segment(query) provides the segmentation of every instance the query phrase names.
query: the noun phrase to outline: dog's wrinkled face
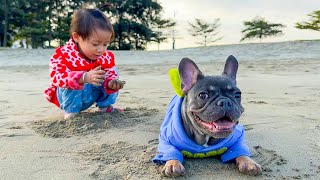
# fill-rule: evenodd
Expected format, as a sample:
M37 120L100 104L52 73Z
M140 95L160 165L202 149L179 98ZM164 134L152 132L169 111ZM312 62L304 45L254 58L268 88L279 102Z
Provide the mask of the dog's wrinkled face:
M236 76L238 65L237 60L231 55L227 60L222 76L204 76L197 66L192 60L185 58L180 62L179 68L180 78L181 76L183 90L186 95L185 98L186 104L184 109L188 123L192 125L194 130L198 131L201 134L208 135L215 138L226 138L232 133L235 126L237 124L241 114L244 110L241 104L241 92L236 85Z

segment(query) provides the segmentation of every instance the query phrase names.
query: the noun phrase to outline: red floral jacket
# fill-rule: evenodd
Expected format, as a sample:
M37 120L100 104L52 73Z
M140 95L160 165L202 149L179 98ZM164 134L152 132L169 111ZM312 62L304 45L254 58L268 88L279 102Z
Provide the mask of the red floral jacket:
M117 91L115 91L107 88L107 84L110 80L118 78L118 76L116 72L113 68L115 65L114 53L107 51L101 56L96 60L90 62L85 59L78 50L76 43L71 39L64 46L57 48L50 60L49 66L50 68L50 74L51 82L49 87L44 92L47 100L52 103L60 107L59 103L57 99L56 94L57 87L63 88L67 88L77 90L82 90L85 84L79 84L78 81L84 73L89 71L95 68L100 65L105 72L105 80L103 86L107 94L111 94Z

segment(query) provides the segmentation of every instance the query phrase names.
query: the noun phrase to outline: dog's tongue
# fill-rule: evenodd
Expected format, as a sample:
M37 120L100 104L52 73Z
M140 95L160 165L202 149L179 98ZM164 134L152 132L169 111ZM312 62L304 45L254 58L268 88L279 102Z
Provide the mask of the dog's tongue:
M217 129L224 130L228 130L232 128L233 128L233 127L235 123L231 122L227 120L218 120L214 122L211 123L215 125Z
M215 129L222 130L229 130L236 124L233 122L231 122L227 120L217 120L217 121L209 123L206 123L202 122L201 124L205 126L206 128L211 130Z

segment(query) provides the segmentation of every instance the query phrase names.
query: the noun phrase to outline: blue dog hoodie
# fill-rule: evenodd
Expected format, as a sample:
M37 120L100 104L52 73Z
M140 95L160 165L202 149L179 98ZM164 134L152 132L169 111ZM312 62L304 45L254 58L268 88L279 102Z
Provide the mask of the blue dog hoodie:
M184 130L182 122L181 113L181 108L183 97L174 96L170 103L160 130L158 150L159 154L158 154L152 159L153 163L162 164L169 160L178 160L183 164L183 157L196 158L201 158L214 156L221 155L222 162L226 162L235 158L242 155L250 157L249 149L245 142L245 135L243 126L239 124L236 125L232 134L229 135L229 137L222 140L216 144L205 147L197 144L192 140L188 137Z

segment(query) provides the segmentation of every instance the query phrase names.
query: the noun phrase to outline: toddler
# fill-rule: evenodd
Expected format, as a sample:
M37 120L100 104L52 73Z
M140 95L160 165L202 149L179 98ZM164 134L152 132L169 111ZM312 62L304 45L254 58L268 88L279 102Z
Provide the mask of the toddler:
M111 105L115 103L118 96L118 90L123 88L125 81L118 80L119 76L118 71L115 66L115 61L114 54L107 50L108 45L114 38L114 32L113 27L108 18L100 11L96 9L90 9L84 8L74 12L72 17L70 29L71 38L64 46L57 48L50 60L50 72L51 84L45 91L46 99L55 104L65 112L64 118L67 119L71 118L88 108L95 103L99 107L99 111L105 112L124 111Z

